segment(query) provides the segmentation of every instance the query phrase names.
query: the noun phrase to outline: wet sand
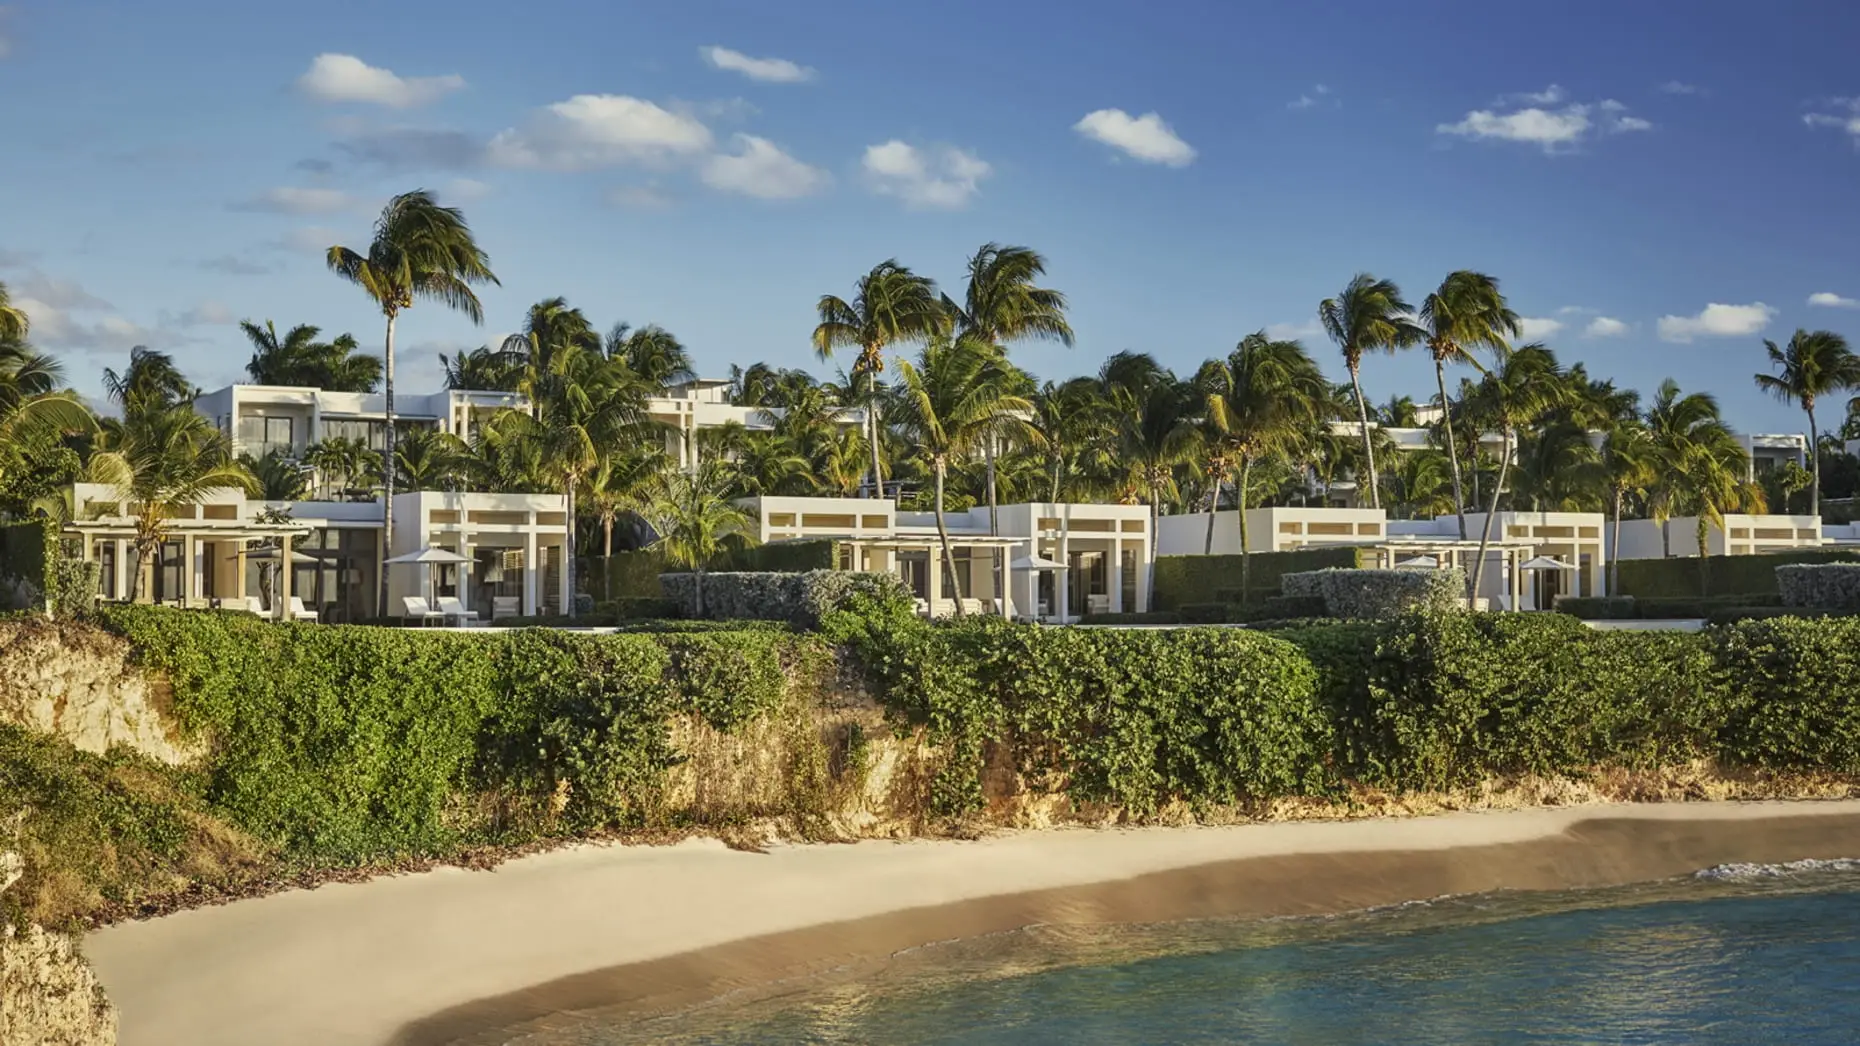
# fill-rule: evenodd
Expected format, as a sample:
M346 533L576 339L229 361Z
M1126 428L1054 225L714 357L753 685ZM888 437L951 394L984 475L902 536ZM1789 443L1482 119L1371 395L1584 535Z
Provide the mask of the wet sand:
M828 970L854 968L919 945L1029 926L1336 912L1454 893L1609 886L1681 875L1717 864L1860 856L1860 800L1835 802L1609 805L1338 822L1010 833L976 841L915 841L779 847L766 854L735 852L709 840L664 847L582 847L533 856L480 872L451 869L283 894L105 928L84 944L122 1016L121 1044L376 1043L429 1046L559 1012L594 1007L667 1008Z

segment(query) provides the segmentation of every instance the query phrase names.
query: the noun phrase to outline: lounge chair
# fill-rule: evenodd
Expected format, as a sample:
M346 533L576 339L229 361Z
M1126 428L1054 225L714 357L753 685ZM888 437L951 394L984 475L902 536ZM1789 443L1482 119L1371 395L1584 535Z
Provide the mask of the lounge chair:
M439 597L437 609L442 616L442 620L449 624L455 621L461 627L468 627L475 622L476 616L473 612L467 609L458 597Z
M444 614L437 610L433 609L423 597L415 596L405 596L403 600L403 617L409 619L418 619L423 625L435 620L444 622Z
M270 615L264 606L262 598L257 596L248 596L241 599L229 600L227 605L231 609L247 611L259 617L269 617Z
M293 595L289 601L289 613L291 620L314 623L319 620L318 612L307 609L301 598Z
M520 616L520 602L517 596L494 596L492 602L492 617L494 621L503 618Z

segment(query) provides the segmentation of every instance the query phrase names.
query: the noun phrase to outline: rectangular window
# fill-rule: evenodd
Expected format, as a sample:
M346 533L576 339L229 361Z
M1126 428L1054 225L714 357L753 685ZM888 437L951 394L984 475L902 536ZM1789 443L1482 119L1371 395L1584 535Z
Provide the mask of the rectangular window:
M1133 612L1137 611L1137 558L1134 550L1126 549L1121 552L1121 593L1122 605L1125 612Z

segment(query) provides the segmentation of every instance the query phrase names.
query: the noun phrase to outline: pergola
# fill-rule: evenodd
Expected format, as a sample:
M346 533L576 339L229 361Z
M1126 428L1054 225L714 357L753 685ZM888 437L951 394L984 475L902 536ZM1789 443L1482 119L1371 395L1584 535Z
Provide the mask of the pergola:
M1470 577L1480 551L1481 541L1469 539L1391 537L1386 541L1367 547L1378 555L1377 566L1386 569L1401 567L1408 569L1446 569L1459 566ZM1524 561L1536 553L1535 542L1495 537L1485 545L1487 555L1497 554L1502 557L1501 573L1507 587L1510 610L1519 609L1523 595ZM1415 559L1432 560L1431 564L1402 566Z
M862 550L898 552L924 552L929 554L929 597L927 601L933 612L941 594L942 542L940 536L933 533L925 535L902 535L880 538L854 538L840 539L839 543ZM1009 572L1005 557L1017 546L1025 543L1024 539L1007 536L950 533L949 542L952 549L984 550L992 556L994 568L1004 577ZM994 593L1000 616L1012 618L1013 614L1010 584L1007 591Z
M307 524L291 522L268 523L249 520L173 519L164 524L164 541L179 541L182 546L184 586L183 604L191 604L204 600L197 584L201 573L197 568L204 541L237 543L236 590L242 598L246 591L246 569L250 551L245 547L249 541L273 539L279 542L276 551L279 563L293 562L290 546L294 538L312 530ZM95 547L98 541L134 542L136 521L133 517L111 516L68 522L62 529L63 534L77 537L83 544L83 559L94 561L98 558ZM282 613L291 598L292 570L283 569L278 572L280 580L274 615Z

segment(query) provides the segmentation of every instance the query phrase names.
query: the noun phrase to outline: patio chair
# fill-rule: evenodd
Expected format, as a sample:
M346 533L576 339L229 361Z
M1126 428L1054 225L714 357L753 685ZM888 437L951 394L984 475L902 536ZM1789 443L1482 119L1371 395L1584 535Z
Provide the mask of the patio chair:
M318 612L307 609L301 598L293 595L289 601L289 615L291 620L315 623L319 620Z
M418 619L423 625L435 620L444 622L444 614L432 608L423 597L415 596L404 596L403 601L403 617L410 619Z
M492 617L494 621L501 618L520 616L520 602L517 596L494 596L492 602Z
M470 627L476 620L475 613L467 609L458 597L439 597L437 608L444 622L449 624L456 620L459 627Z

